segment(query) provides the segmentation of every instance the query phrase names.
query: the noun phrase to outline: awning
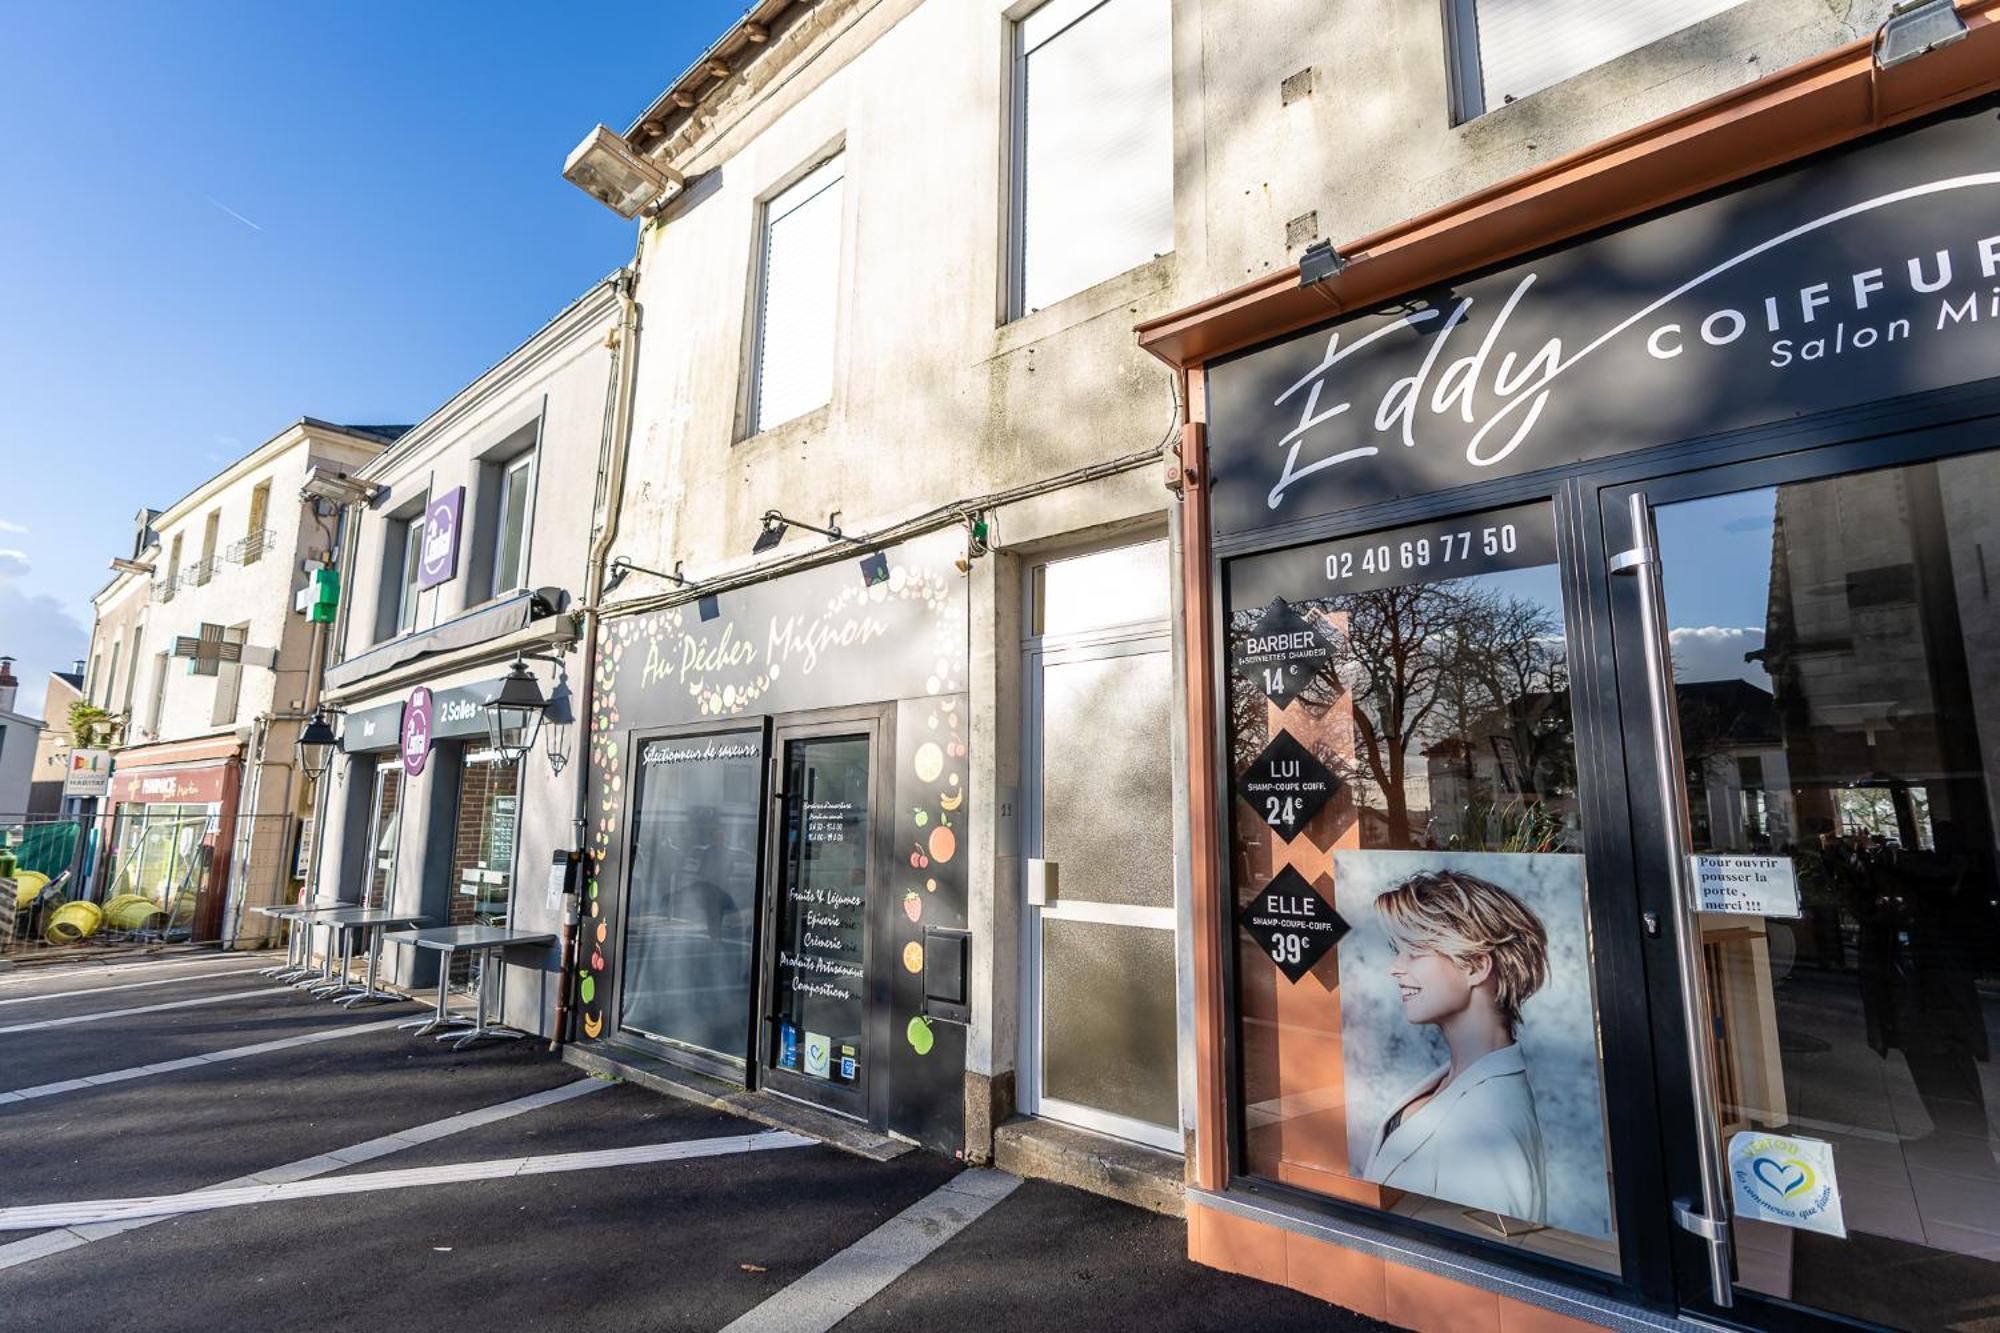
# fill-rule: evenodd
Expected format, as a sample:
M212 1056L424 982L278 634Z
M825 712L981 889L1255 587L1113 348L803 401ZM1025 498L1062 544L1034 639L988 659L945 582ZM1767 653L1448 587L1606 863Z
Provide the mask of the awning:
M467 612L431 628L396 638L377 648L327 669L324 678L328 692L342 691L358 683L428 657L471 648L525 629L533 622L560 614L570 600L566 590L546 588L516 593L504 599Z

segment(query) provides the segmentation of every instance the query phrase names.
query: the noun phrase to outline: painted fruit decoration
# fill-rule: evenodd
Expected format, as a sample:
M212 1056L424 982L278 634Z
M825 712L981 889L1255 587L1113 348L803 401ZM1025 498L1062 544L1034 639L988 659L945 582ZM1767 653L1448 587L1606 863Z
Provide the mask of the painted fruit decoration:
M922 844L913 844L913 849L909 859L912 868L919 869L927 868L930 864L930 860Z
M924 885L926 892L935 893L938 887L936 878L927 878Z
M934 1044L934 1038L928 1021L919 1015L910 1019L906 1029L906 1038L914 1051L919 1055L928 1055Z
M921 942L911 941L905 947L902 954L902 961L905 969L914 974L918 974L922 972L924 964L924 952Z
M600 1036L604 1027L604 1020L602 1016L584 1015L582 1026L586 1037L594 1039Z
M929 859L940 864L950 861L955 854L956 848L956 836L952 829L946 826L939 826L932 831L928 843Z
M944 754L935 742L926 742L917 749L913 758L914 771L920 782L927 783L934 782L943 771Z
M905 893L902 904L904 912L910 921L914 923L920 921L922 913L922 901L920 895L913 890Z
M924 827L929 823L930 817L929 812L920 807L913 808L913 819L918 828ZM947 805L947 809L954 808Z
M956 812L962 807L964 797L962 792L956 791L940 792L939 803L941 810L948 812Z

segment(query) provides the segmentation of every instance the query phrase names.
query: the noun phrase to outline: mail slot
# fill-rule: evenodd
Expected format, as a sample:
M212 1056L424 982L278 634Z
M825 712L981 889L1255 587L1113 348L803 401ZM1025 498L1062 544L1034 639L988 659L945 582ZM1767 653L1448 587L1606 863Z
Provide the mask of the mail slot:
M970 1021L967 985L969 943L970 937L967 931L926 926L924 933L924 1013L928 1017L964 1025Z

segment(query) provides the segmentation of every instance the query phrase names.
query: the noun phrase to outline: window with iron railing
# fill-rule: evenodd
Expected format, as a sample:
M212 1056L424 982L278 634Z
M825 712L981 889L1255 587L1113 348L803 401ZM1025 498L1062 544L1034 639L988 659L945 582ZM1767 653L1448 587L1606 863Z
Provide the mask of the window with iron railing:
M270 549L275 539L275 532L269 529L253 532L225 548L224 558L233 564L246 565L254 563Z

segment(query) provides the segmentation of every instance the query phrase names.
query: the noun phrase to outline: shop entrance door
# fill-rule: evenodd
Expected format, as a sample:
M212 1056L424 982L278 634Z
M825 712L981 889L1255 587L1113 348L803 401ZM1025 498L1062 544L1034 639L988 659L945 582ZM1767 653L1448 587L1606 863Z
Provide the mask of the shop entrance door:
M882 840L893 824L880 756L888 752L885 716L873 709L775 729L772 753L775 806L767 855L771 889L766 895L766 957L761 1065L764 1087L876 1125L884 1123L886 1082L874 1068L874 1054L887 1050L885 970L873 959L874 942L888 936L875 919L885 898L878 883L886 858Z
M2000 1015L2000 689L2000 431L1964 428L1746 464L1599 491L1640 900L1646 926L1680 1302L1690 1313L1766 1329L1859 1321L1910 1329L1982 1328L2000 1316L2000 1073L1992 1059Z

